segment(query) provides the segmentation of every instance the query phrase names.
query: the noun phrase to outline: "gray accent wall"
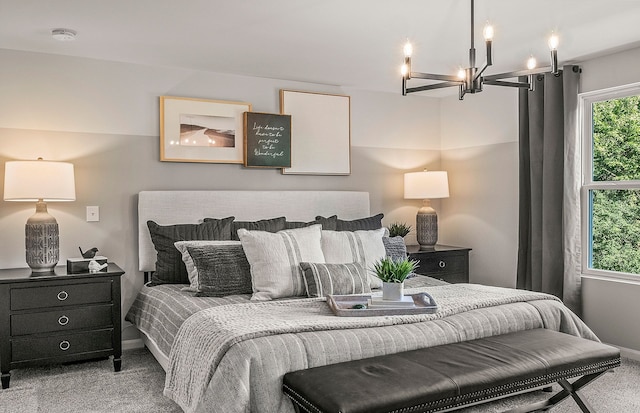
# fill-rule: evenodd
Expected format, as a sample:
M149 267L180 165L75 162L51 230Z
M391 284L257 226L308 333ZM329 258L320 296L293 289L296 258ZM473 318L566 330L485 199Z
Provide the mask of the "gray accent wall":
M137 192L144 190L223 190L356 190L370 192L372 213L385 212L385 224L398 220L413 224L420 201L403 199L403 172L440 168L440 99L354 90L346 88L273 79L256 78L34 53L0 50L0 78L4 79L0 87L0 186L4 181L4 161L34 159L40 156L45 159L72 162L75 167L77 200L69 203L49 203L49 211L58 220L60 231L61 263L79 254L78 248L98 247L101 253L117 263L127 272L123 279L123 314L127 311L143 282L142 274L137 271ZM311 176L283 175L276 169L249 169L236 164L179 163L159 161L159 95L251 102L254 111L279 113L279 92L281 88L351 95L351 154L352 174L348 176ZM24 223L35 210L35 204L1 201L0 209L0 268L25 267L24 248ZM100 222L85 222L85 206L100 206Z

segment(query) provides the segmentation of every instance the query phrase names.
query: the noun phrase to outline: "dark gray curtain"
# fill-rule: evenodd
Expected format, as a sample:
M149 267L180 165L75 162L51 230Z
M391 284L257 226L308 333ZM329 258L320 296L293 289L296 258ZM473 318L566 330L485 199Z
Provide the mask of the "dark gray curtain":
M566 211L564 205L565 139L577 139L574 133L573 122L577 104L577 87L580 69L576 66L565 66L559 75L547 74L534 76L535 91L520 89L519 96L519 236L517 282L518 288L544 292L563 298L565 281L564 260L563 215Z

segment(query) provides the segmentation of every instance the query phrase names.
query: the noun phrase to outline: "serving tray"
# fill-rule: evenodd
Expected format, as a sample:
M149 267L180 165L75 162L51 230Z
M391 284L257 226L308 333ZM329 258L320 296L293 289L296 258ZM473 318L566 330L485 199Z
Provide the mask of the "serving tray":
M371 295L327 295L327 301L328 305L336 316L349 317L358 317L377 316L400 315L416 314L435 313L438 309L438 305L430 294L424 292L410 295L414 301L415 307L405 308L367 308L367 302ZM356 305L363 305L364 309L352 308Z

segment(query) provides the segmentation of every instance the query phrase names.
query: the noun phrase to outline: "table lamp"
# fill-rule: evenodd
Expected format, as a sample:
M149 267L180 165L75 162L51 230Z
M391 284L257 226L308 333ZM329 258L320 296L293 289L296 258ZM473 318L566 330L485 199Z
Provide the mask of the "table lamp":
M436 211L432 208L430 199L449 197L448 179L446 171L425 171L419 172L404 173L404 199L423 199L423 206L419 209L416 219L416 229L417 241L421 249L431 249L436 245L438 238L438 223Z
M9 201L36 202L36 212L27 220L25 228L26 261L33 273L41 273L52 272L59 260L59 231L56 219L47 212L47 202L75 201L75 193L74 168L72 163L45 161L39 158L35 161L10 161L5 163L4 200Z

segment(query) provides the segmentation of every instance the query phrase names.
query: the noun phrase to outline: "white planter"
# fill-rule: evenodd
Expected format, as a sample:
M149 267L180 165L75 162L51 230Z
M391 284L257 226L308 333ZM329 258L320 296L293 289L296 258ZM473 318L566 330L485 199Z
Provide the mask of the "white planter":
M382 288L382 292L383 300L399 301L403 298L403 293L404 283L383 282Z

